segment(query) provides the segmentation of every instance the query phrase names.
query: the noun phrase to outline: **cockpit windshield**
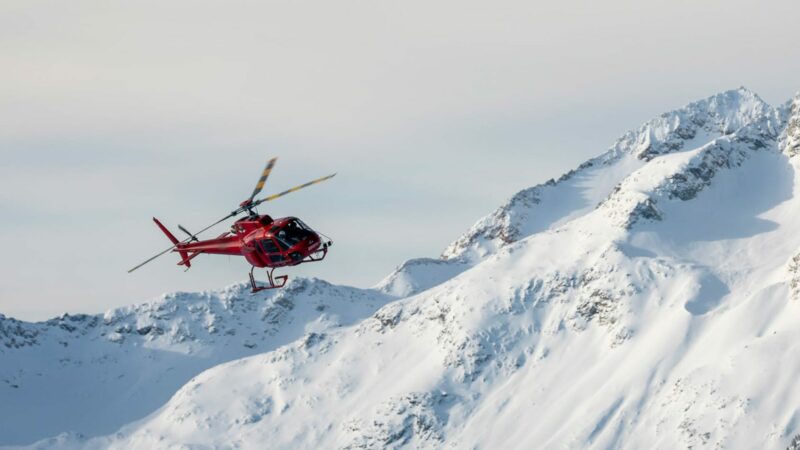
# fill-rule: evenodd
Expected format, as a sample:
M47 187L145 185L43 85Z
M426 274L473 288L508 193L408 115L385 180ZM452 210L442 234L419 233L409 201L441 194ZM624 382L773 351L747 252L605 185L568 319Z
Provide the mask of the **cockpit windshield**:
M292 219L279 230L275 234L276 239L278 240L280 244L285 244L288 248L293 246L310 236L312 232L310 228L298 219Z

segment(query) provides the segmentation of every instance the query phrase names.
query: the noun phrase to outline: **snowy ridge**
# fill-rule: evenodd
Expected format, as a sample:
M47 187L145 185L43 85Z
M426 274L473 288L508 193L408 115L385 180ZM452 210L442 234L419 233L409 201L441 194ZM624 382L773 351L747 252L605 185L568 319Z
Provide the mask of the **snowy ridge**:
M391 298L380 293L333 285L321 280L295 278L283 290L251 295L245 282L218 291L168 294L153 302L112 310L102 315L66 315L40 323L27 323L0 316L0 398L0 423L4 423L3 443L25 443L70 429L91 435L110 432L154 410L194 375L219 363L271 350L308 334L353 323L369 315ZM78 405L85 411L80 416L68 413ZM58 402L43 401L50 396L60 398Z
M632 157L622 157L613 149L601 157L590 160L556 180L550 180L544 184L525 189L516 194L505 204L489 215L479 220L470 230L447 247L442 255L443 259L472 263L477 262L494 253L504 246L567 221L595 207L632 169L640 167L641 163Z
M741 128L759 121L770 121L769 126L774 126L776 112L755 94L744 88L721 93L664 114L649 121L636 130L627 132L604 154L588 161L556 180L521 191L494 212L478 221L467 233L452 243L441 256L445 259L479 260L507 244L563 223L589 211L606 198L625 177L642 166L642 161L648 161L657 156L699 147L719 137L732 134Z
M656 164L650 164L634 172L615 188L613 193L599 207L615 218L618 225L629 228L641 220L662 220L663 216L657 206L659 202L676 199L684 201L695 198L701 190L709 186L719 170L739 167L756 151L768 151L777 152L777 134L771 116L743 127L733 134L717 138L697 149L663 156Z
M454 277L470 267L466 262L427 258L418 258L407 261L398 267L374 288L395 297L406 297L429 289Z
M150 415L103 436L67 432L31 445L40 449L239 448L333 448L352 449L447 448L783 449L796 447L800 428L800 388L797 383L800 301L800 161L789 153L796 107L770 108L751 92L741 89L720 94L667 114L626 135L608 152L558 180L522 192L449 247L444 260L416 259L403 264L373 290L360 291L311 280L298 292L272 295L262 306L236 320L213 320L201 309L178 327L171 316L160 322L139 311L122 314L100 339L105 346L163 345L175 352L216 352L173 330L182 330L205 341L229 329L259 346L252 350L239 339L230 348L252 353L227 359L190 379L168 401L149 406ZM30 336L40 325L5 321L2 330L14 329L14 342L24 343L0 353L0 359L37 347L41 334ZM271 329L262 318L275 316L281 339L254 342L251 332ZM340 320L321 318L317 305L341 295ZM19 381L35 379L29 370ZM31 394L15 402L18 409Z
M17 349L22 347L35 345L41 328L29 323L9 318L0 313L0 354L5 352L4 348L9 349ZM49 321L46 323L51 326L58 325L63 321L69 321L73 316L65 315L60 318Z
M731 134L744 127L773 114L773 109L754 93L741 86L738 90L727 91L697 102L692 103L681 109L667 113L647 123L635 132L629 133L619 141L624 142L635 142L634 151L639 159L650 160L657 156L685 149L686 144L704 134L708 137Z

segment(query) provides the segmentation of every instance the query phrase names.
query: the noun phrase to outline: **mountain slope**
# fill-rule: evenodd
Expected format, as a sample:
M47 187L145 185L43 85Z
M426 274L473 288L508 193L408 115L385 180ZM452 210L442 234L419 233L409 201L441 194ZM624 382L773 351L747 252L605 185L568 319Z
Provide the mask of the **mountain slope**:
M195 375L220 363L268 351L307 335L354 323L370 315L390 298L377 292L332 285L320 280L293 279L283 290L251 295L247 284L238 284L218 291L170 294L150 303L112 310L102 315L67 315L41 323L26 323L0 316L0 418L0 444L28 443L72 429L88 436L108 433L157 409L179 388Z
M34 448L262 448L267 444L274 448L679 448L784 449L800 431L800 388L797 384L800 300L800 157L796 151L800 98L774 109L746 89L725 92L661 117L624 136L610 151L555 182L523 191L450 246L443 261L415 260L401 266L379 286L385 292L414 295L388 303L366 318L304 336L272 351L221 364L191 379L159 410L111 435L91 439L69 433L37 443Z

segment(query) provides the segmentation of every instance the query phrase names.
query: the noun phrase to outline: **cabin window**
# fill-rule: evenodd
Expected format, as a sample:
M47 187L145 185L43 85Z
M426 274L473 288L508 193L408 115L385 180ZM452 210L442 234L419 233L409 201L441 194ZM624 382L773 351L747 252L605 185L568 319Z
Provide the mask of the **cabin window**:
M278 247L272 239L262 239L261 242L262 249L268 254L275 253L280 253L280 249Z
M283 231L279 231L279 232L275 234L275 240L282 251L284 251L288 250L291 246L292 245L285 241L285 234Z
M272 263L285 261L286 258L280 253L281 251L278 245L271 239L262 239L260 242L263 250L269 258Z

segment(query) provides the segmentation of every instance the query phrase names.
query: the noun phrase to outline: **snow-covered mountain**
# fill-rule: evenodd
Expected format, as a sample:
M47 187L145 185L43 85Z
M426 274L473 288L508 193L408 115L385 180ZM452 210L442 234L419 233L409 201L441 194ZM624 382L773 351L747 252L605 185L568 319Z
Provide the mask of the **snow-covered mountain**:
M361 321L389 301L390 297L375 291L332 285L322 280L295 278L284 289L251 295L248 283L237 284L218 291L170 294L149 303L112 310L102 315L66 315L41 323L27 323L0 316L0 444L23 444L72 430L88 435L108 434L162 406L183 385L199 372L224 362L272 350L299 339Z
M775 108L742 87L665 114L622 136L607 152L559 178L518 193L449 246L440 259L416 259L403 264L372 290L358 290L312 281L297 281L301 288L250 300L239 291L169 297L153 304L98 316L64 317L40 325L0 320L0 372L7 380L0 393L0 421L21 430L13 442L0 431L0 443L22 442L36 433L35 406L50 402L62 413L106 408L103 397L136 403L141 396L150 403L123 418L131 422L110 434L111 425L87 431L78 421L37 435L77 430L39 441L33 448L593 448L666 449L681 448L782 449L799 445L800 419L800 249L800 97ZM71 394L71 379L88 375L84 393ZM138 380L110 381L118 371L132 367ZM196 354L203 354L204 367L178 363ZM282 301L295 305L282 313L267 313ZM165 367L181 366L181 377L170 378ZM80 366L52 361L80 357ZM160 319L159 304L175 313ZM103 353L117 359L113 364L93 355Z
M741 88L734 91L728 91L664 114L646 123L636 130L627 132L603 154L582 164L559 178L519 192L493 213L477 222L468 232L449 246L441 256L446 259L480 260L505 245L567 222L589 212L609 196L620 183L653 159L661 155L694 149L740 130L764 122L770 125L774 134L781 121L780 110L774 110L751 91ZM795 138L800 140L800 130Z

